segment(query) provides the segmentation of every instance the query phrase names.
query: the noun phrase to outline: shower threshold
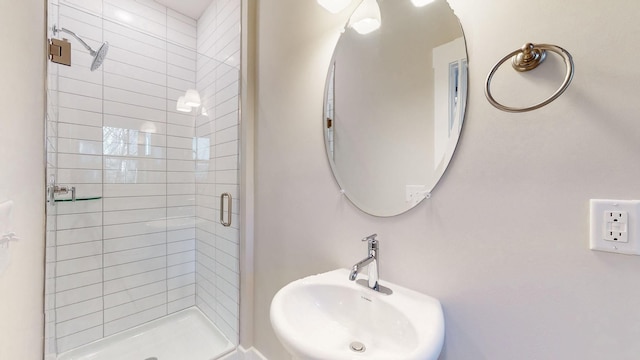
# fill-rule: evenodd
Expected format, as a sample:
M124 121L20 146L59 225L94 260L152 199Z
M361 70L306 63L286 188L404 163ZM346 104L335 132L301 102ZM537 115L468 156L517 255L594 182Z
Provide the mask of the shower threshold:
M143 360L147 359L168 360L213 360L235 349L235 347L205 315L195 307L192 307L181 311L80 347L59 355L57 360Z

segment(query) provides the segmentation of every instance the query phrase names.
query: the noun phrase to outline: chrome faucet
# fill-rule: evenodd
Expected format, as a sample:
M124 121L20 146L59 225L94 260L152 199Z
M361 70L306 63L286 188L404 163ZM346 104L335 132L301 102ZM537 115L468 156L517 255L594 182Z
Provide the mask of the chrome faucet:
M378 257L379 249L378 245L377 234L373 234L362 239L362 241L368 241L368 256L361 261L352 266L352 270L349 276L349 280L353 281L356 280L357 274L361 271L363 267L368 266L368 287L379 292L379 287L378 280L379 276L378 265Z

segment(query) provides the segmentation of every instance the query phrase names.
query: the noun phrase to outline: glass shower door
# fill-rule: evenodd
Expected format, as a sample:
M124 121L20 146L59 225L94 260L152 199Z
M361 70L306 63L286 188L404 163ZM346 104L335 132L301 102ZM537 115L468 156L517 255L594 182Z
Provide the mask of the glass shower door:
M171 324L188 322L174 317L187 311L197 311L220 335L220 352L226 352L238 344L239 310L238 94L239 74L239 1L215 1L201 18L205 25L151 1L116 0L90 1L59 0L49 2L49 38L60 38L65 34L52 32L53 25L72 31L94 49L108 41L109 50L102 65L94 72L90 69L93 58L75 38L68 39L72 46L72 66L48 64L48 89L47 176L50 195L47 205L46 328L46 355L53 359L63 353L108 339L121 338L130 331L167 318ZM163 344L156 341L149 348L160 348Z

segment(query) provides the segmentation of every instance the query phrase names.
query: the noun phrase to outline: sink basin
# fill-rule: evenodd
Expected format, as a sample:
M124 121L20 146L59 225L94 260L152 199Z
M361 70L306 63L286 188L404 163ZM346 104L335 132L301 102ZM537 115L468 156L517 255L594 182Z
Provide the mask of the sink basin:
M349 269L339 269L293 281L282 288L273 298L270 310L271 324L279 340L293 357L300 360L382 359L387 360L436 360L440 353L444 338L444 319L441 305L437 299L381 280L382 291L378 292L366 287L366 280L348 281Z

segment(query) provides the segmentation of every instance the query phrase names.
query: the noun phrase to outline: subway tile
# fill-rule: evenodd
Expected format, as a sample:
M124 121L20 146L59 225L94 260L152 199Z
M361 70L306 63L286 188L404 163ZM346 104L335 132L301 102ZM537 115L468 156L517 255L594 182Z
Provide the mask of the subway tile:
M146 107L114 102L105 100L104 103L104 111L105 115L112 115L132 118L151 121L154 122L166 122L166 115L165 111Z
M64 13L67 11L72 10L79 11L74 9L69 9L69 7L62 5L71 4L77 6L92 13L100 15L102 12L102 0L59 0L60 8L60 13Z
M145 33L121 24L108 21L104 23L105 40L107 40L116 47L135 52L159 59L163 59L167 49L167 45L165 39Z
M111 60L130 65L146 69L159 74L166 74L167 65L165 56L159 57L153 57L148 54L142 53L138 53L138 49L133 48L133 44L129 44L125 49L114 45L109 53L109 60ZM127 90L133 91L137 89L131 88Z
M105 283L112 280L143 273L166 268L166 257L160 257L151 259L143 260L137 262L108 267L104 269L104 277Z
M158 269L120 278L112 279L114 280L105 281L104 286L104 293L107 295L147 285L165 280L167 276L167 271L165 267Z
M56 241L59 246L66 245L96 241L102 240L102 226L97 226L93 227L80 228L65 230L58 230L56 234Z
M59 77L58 82L58 87L59 91L64 93L76 95L80 95L98 99L102 98L102 87L100 84L96 84L89 82L68 78L63 77Z
M76 318L82 316L97 312L102 311L103 307L103 301L102 297L96 298L66 306L60 307L55 308L55 315L58 322L62 322Z
M139 261L152 258L166 256L166 245L156 245L142 248L120 251L103 255L104 261L104 266L106 267Z
M173 136L183 137L188 138L193 138L195 135L195 131L192 120L188 125L181 125L173 124L169 122L167 125L167 133Z
M165 74L149 70L129 64L116 61L106 61L103 65L105 74L110 74L128 77L138 81L146 82L154 85L165 86L167 85L167 78Z
M167 297L168 301L170 302L186 297L195 295L196 290L196 286L195 283L193 283L188 285L170 290Z
M90 126L95 127L102 127L102 116L101 112L84 111L79 109L69 108L59 108L59 122L73 124Z
M166 97L166 87L148 82L121 75L109 73L104 73L104 83L105 87L135 91L141 94L162 98Z
M194 153L193 149L167 148L167 159L176 160L194 160Z
M108 239L122 237L163 232L167 230L167 220L157 220L155 221L150 221L142 223L138 223L104 226L104 239Z
M192 227L191 228L169 231L167 233L167 242L170 243L176 242L189 241L196 238L196 229ZM169 251L170 254L175 251ZM170 246L168 249L172 249Z
M111 253L126 250L164 244L166 243L167 235L164 233L154 233L156 234L136 235L138 236L127 237L105 240L104 243L104 253Z
M215 168L218 170L237 170L239 167L238 160L238 156L236 155L232 155L234 156L217 157L215 160Z
M177 30L169 28L167 31L167 40L175 43L188 49L195 49L197 45L197 41L196 37L194 37Z
M215 143L218 144L222 144L227 142L236 141L238 140L238 127L236 126L232 126L234 127L227 128L223 130L216 132L215 139Z
M93 213L97 213L102 211L102 199L97 199L95 200L87 201L65 202L58 202L56 206L57 208L57 215L82 214ZM80 188L84 190L86 186L88 188L93 188L95 185L85 185ZM90 192L88 191L84 191L85 194ZM78 192L79 189L75 190Z
M95 270L73 274L65 276L61 276L57 277L55 282L56 286L56 292L60 292L77 288L94 284L102 283L102 269L97 269L99 270Z
M195 250L190 250L186 251L167 255L167 266L171 267L171 266L184 264L187 263L193 263L195 260Z
M183 263L167 267L167 279L175 278L181 276L190 274L195 273L195 261L191 261L189 262Z
M61 353L102 338L103 334L103 327L104 326L100 325L83 331L77 332L71 335L64 337L59 337L57 340L57 347L58 353Z
M102 284L94 284L87 286L83 287L65 291L56 293L55 297L56 301L56 307L65 306L85 301L91 299L97 298L102 296Z
M79 244L56 246L56 257L58 262L79 258L89 257L101 254L102 252L102 241L91 241L93 242L77 243Z
M166 194L167 189L165 184L104 184L104 197L116 197L139 196L155 196L162 195Z
M178 172L193 172L195 168L195 162L192 160L167 160L167 168L169 171Z
M70 138L86 140L93 141L102 141L102 127L87 126L74 124L60 123L58 125L58 136L61 138Z
M195 273L190 273L182 275L173 278L169 278L167 281L167 288L170 290L176 288L182 287L187 285L195 283Z
M155 295L125 303L121 305L104 310L104 321L107 323L130 316L134 315L137 313L166 304L166 295L163 293Z
M79 272L92 270L102 268L102 255L95 255L63 261L59 261L56 263L56 267L55 271L58 276L62 276Z
M177 299L177 300L169 302L167 307L168 313L172 313L189 308L190 307L195 306L195 295L190 295L185 297Z
M102 166L102 157L97 155L77 154L72 154L58 153L58 168L77 169L100 169Z
M164 15L160 12L152 12L142 11L140 6L139 6L133 2L128 2L112 0L109 0L103 4L103 13L106 18L118 21L123 21L120 19L126 19L127 25L134 28L161 38L166 38L166 15Z
M171 242L167 244L167 253L169 254L180 253L188 251L192 251L195 250L195 238L190 238L186 240L178 241ZM194 257L189 260L195 260L195 257Z
M215 109L216 119L217 119L225 115L235 112L237 112L238 108L238 98L239 97L235 96L233 97L228 99L218 104L216 104Z
M196 78L196 74L195 69L188 69L171 64L167 64L167 73L168 77L172 77L184 80L195 84Z
M125 224L130 223L152 221L166 218L167 214L167 210L163 208L158 208L154 209L123 210L119 211L103 212L103 219L104 225L108 225Z
M164 293L167 285L165 280L145 285L110 294L104 296L105 309L107 309L133 301L154 295Z
M128 171L108 170L104 172L104 184L165 184L167 175L165 172L157 171ZM133 200L128 200L126 201L130 202ZM137 204L130 204L135 206Z
M118 170L127 172L132 171L132 172L139 171L166 171L166 160L163 159L122 157L116 157L104 156L104 169L109 170Z
M140 209L163 208L167 207L167 197L162 195L160 196L150 196L126 197L104 198L104 211L112 211L127 210Z
M173 29L191 37L196 38L197 36L197 20L177 12L171 9L167 9L167 28Z
M187 80L180 78L170 76L166 79L168 88L167 91L171 91L172 96L168 96L169 99L177 100L176 96L175 91L184 93L188 89L195 88L195 82ZM175 106L168 108L176 113Z
M166 305L161 305L161 306L137 313L134 315L125 317L121 319L111 322L105 324L104 328L105 336L108 336L142 324L161 317L167 314L167 309Z
M88 213L85 214L58 215L56 221L58 230L64 230L76 228L80 228L93 227L102 225L102 217L100 213Z
M104 87L104 99L110 101L145 107L154 109L165 110L166 102L164 97L157 97L143 94L138 92L133 89L121 89L109 87Z
M194 71L196 70L196 60L190 57L184 55L186 49L179 49L183 51L178 52L180 53L167 52L167 62L171 64L182 68L187 69Z
M91 97L60 92L58 94L59 106L65 108L69 108L95 112L102 112L102 100L98 98Z
M71 139L60 138L58 141L58 152L61 153L79 154L88 155L102 155L102 151L103 145L101 141L92 141L80 139Z

